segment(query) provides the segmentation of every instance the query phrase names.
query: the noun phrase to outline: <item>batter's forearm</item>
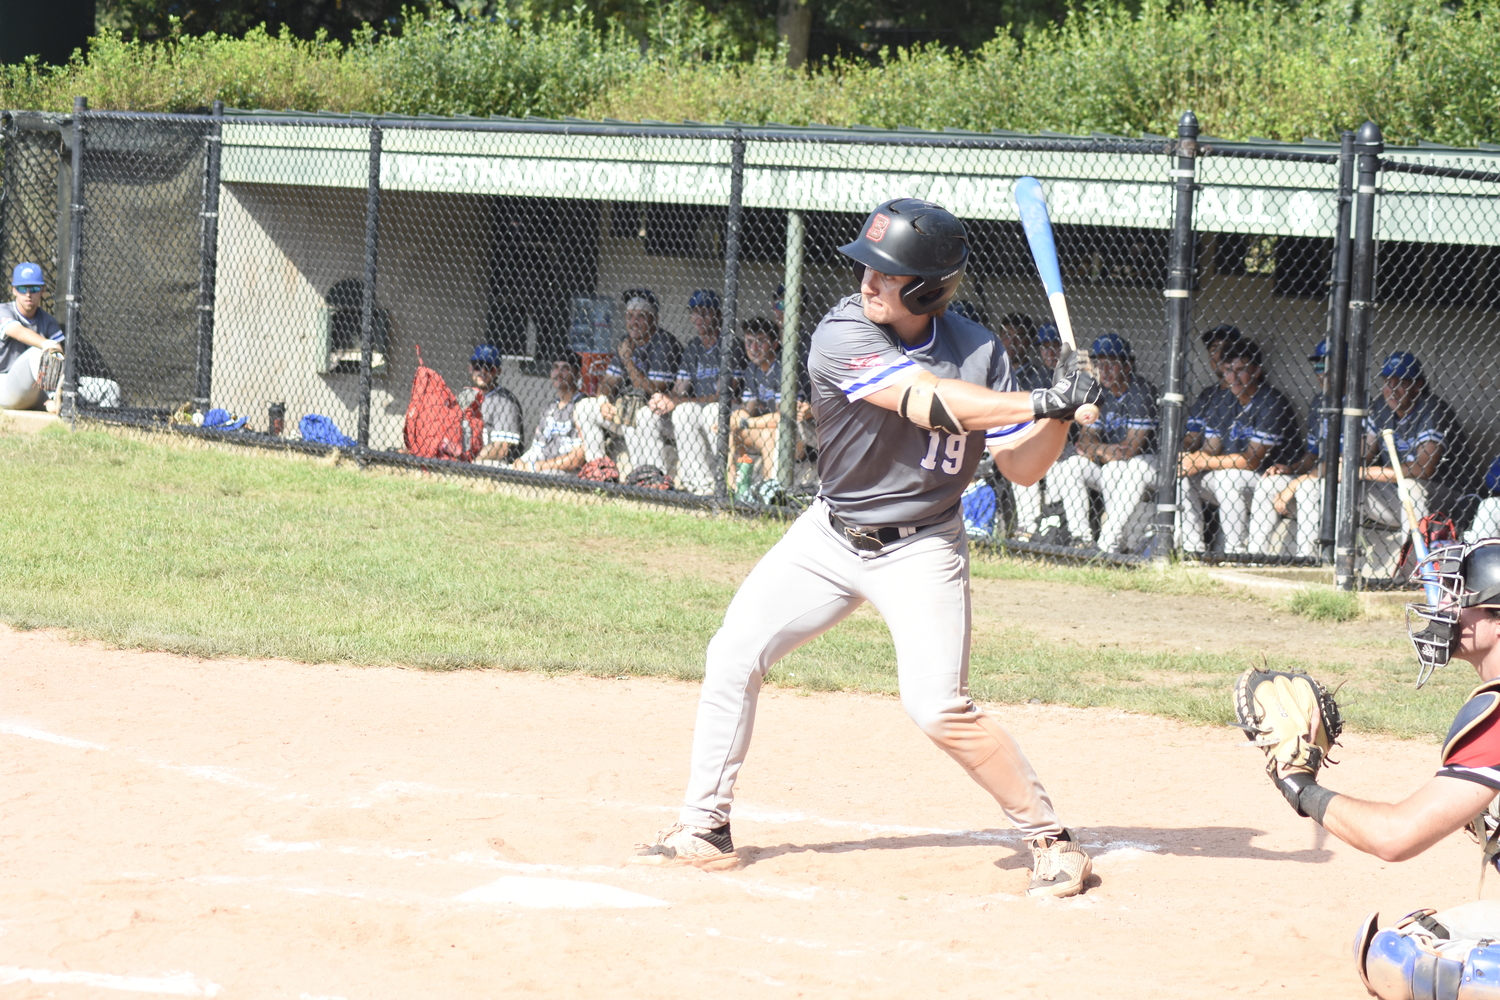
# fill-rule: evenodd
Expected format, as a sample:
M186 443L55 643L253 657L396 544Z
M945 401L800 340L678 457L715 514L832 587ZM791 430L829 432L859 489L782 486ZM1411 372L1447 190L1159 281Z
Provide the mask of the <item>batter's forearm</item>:
M966 429L991 429L1025 423L1035 418L1032 398L1029 392L997 392L972 383L956 379L939 379L937 389L950 410Z
M1020 486L1030 486L1041 480L1056 461L1067 441L1068 422L1047 419L1039 421L1017 441L999 445L990 449L998 469L1006 479Z

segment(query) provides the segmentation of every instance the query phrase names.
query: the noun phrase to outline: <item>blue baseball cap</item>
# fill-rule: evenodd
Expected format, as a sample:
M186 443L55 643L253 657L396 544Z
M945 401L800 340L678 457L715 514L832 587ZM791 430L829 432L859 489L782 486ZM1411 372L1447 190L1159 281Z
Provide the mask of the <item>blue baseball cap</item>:
M46 285L41 266L32 262L24 262L14 266L12 277L12 288L26 285Z
M1097 357L1113 357L1128 360L1133 359L1133 352L1128 341L1115 332L1107 332L1094 340L1091 346L1091 353Z
M471 365L481 365L498 368L502 366L502 355L498 347L492 344L479 344L474 350L469 360Z
M1308 356L1308 360L1313 361L1318 361L1326 359L1328 352L1328 346L1326 338L1319 341L1312 353Z
M1380 372L1382 377L1390 377L1416 379L1422 377L1422 365L1415 355L1407 351L1397 351L1391 353L1384 362Z
M721 308L720 296L712 290L706 289L698 289L692 293L688 300L687 305L689 309L705 308L717 311Z
M1060 334L1055 324L1048 323L1041 326L1037 329L1036 337L1037 343L1061 343Z

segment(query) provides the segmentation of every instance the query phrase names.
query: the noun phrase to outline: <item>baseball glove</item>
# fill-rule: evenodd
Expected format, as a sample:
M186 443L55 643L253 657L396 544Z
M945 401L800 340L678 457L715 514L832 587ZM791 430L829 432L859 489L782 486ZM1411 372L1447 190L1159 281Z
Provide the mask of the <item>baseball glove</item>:
M1306 673L1249 668L1239 677L1234 690L1237 725L1268 756L1267 770L1275 781L1279 772L1300 771L1315 779L1318 769L1327 761L1327 754L1342 732L1341 715L1333 694Z

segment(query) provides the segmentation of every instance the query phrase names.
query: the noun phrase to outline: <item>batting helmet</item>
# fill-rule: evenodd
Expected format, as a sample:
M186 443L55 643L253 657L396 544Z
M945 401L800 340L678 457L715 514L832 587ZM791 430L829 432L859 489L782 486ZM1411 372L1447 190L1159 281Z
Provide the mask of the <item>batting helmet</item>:
M839 248L842 254L887 276L916 276L901 292L901 301L914 314L929 314L944 308L955 294L962 277L969 254L966 229L959 219L938 205L913 198L899 198L882 203L869 215L857 240Z
M1449 661L1459 638L1458 618L1461 611L1473 607L1500 608L1500 538L1489 538L1468 544L1454 542L1435 545L1427 558L1420 561L1412 574L1412 582L1427 588L1435 587L1437 600L1410 604L1406 606L1408 633L1419 661L1418 687L1425 683L1434 669Z

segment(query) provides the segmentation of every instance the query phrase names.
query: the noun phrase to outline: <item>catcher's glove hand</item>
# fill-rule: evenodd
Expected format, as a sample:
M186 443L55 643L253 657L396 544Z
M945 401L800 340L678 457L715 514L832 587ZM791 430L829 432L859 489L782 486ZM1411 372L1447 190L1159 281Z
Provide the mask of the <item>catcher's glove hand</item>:
M1298 801L1304 787L1315 782L1318 770L1328 759L1327 754L1342 732L1341 714L1333 695L1306 673L1249 668L1238 678L1234 692L1237 726L1267 755L1267 771L1273 782L1298 812L1304 815Z

